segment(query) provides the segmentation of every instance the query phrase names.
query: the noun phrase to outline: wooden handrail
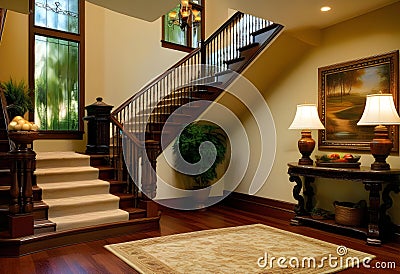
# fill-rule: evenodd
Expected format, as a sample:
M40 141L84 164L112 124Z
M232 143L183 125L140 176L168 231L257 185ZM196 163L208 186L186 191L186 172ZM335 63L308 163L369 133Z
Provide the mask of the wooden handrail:
M170 71L179 67L191 58L200 52L201 48L197 48L173 65L166 71L154 79L149 83L139 90L139 91L129 98L121 105L112 112L111 115L112 116L119 112L123 109L133 100L137 97L143 94L147 90L153 86L167 75L171 72ZM210 42L221 33L233 22L244 14L240 12L237 12L232 16L219 28L202 44L203 47L210 43Z

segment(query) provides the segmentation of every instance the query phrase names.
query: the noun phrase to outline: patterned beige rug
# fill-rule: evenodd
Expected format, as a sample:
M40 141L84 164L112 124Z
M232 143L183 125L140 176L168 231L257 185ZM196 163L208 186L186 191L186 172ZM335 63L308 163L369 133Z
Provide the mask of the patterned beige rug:
M166 273L257 273L332 273L351 267L362 267L363 261L368 262L376 256L322 241L259 224L194 232L146 239L104 246L140 273L155 273L159 274Z

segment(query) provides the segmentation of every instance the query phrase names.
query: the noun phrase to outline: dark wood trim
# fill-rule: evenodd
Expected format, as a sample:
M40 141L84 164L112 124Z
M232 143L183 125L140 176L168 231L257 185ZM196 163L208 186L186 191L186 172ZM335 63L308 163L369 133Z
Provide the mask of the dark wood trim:
M81 32L76 34L74 33L67 32L53 29L49 29L44 27L38 26L33 26L33 30L35 34L42 35L47 37L58 38L62 37L62 39L71 41L80 42L83 40L84 40L81 36Z
M161 40L161 43L162 47L171 49L186 52L190 52L194 50L194 48L189 47L177 44L163 40Z
M39 131L39 138L37 139L75 139L82 140L83 138L84 131Z
M246 211L244 212L259 214L281 218L285 218L289 220L294 217L294 211L293 211L295 204L287 202L275 200L267 198L255 196L250 195L236 192L232 192L228 197L223 200L223 203L228 206L232 207L236 209Z
M85 43L86 39L85 34L85 6L86 1L80 0L80 4L79 8L80 18L79 22L80 30L80 36L81 38L79 50L80 54L79 64L80 68L80 84L79 82L80 93L78 114L79 120L78 131L84 132L84 123L83 118L85 115L85 80L86 76L85 69Z
M121 222L83 228L58 232L52 232L13 239L0 239L0 257L16 257L53 248L106 238L109 237L114 237L118 235L124 235L130 233L146 231L159 229L159 221L160 217L154 217L152 218L146 218L131 220L125 222Z

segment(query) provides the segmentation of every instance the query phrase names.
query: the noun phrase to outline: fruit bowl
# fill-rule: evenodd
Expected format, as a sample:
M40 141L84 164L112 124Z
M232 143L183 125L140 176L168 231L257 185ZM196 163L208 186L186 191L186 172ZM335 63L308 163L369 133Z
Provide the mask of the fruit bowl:
M9 131L8 134L9 138L14 142L17 144L29 144L31 143L39 137L39 132L37 131Z
M342 155L342 156L336 153L331 153L333 154L328 154L320 156L316 154L316 164L317 166L326 167L341 167L356 168L360 166L360 162L359 161L361 157L360 155L356 155L348 154Z

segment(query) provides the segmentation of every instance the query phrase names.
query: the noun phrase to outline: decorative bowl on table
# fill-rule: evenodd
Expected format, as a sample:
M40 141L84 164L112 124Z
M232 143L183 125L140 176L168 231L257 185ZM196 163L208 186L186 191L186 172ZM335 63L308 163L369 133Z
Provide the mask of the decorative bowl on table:
M29 144L31 143L39 137L39 132L37 131L9 131L8 134L9 138L14 142L17 144Z
M361 157L360 155L345 154L343 155L342 156L336 153L332 153L330 154L326 154L321 156L317 155L315 156L316 158L316 165L322 167L327 167L346 168L357 168L361 165L359 161Z

